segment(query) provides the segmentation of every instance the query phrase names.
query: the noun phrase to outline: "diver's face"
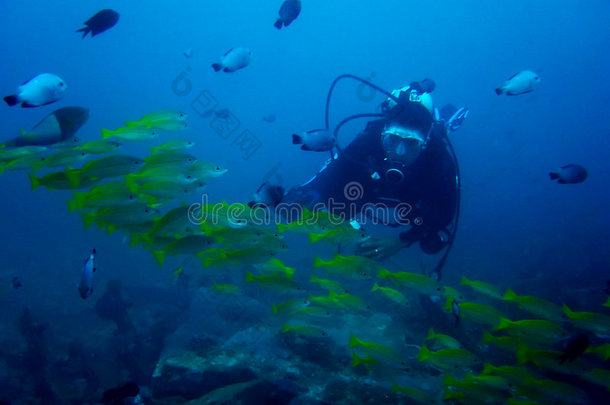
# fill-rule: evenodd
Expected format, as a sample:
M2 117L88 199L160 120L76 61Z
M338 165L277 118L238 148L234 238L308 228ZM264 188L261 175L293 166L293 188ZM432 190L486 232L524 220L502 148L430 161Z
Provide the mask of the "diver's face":
M420 138L408 136L404 137L392 133L384 132L382 135L382 145L387 157L391 160L399 162L405 165L408 165L412 163L418 158L422 151L422 142Z

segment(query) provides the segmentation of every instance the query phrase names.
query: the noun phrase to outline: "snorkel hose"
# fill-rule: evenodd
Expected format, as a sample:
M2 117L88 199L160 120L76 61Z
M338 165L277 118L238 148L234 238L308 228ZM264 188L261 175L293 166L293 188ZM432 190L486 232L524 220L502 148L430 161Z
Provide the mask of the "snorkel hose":
M457 157L453 147L446 133L445 132L444 141L456 166L456 205L452 231L449 237L449 240L442 258L432 272L433 275L436 275L436 279L440 281L442 274L442 269L451 250L454 242L459 220L461 200L461 191L460 172ZM334 79L329 89L327 96L325 110L325 130L330 131L329 114L330 116L330 105L333 92L338 82L344 79L351 79L359 82L385 95L394 101L399 105L400 103L398 98L389 92L374 84L369 81L350 74L343 74ZM386 115L379 113L362 113L349 116L338 123L333 132L333 139L337 140L340 129L346 124L356 119L365 118L384 118ZM338 153L356 163L362 165L363 163L351 158L335 141L335 147ZM335 158L331 149L331 159Z

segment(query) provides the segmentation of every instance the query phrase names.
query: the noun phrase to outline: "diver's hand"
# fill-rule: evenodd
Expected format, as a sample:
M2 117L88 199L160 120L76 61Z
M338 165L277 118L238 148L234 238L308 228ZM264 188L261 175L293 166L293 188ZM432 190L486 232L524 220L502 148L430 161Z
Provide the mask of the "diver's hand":
M378 238L368 236L357 244L356 255L367 257L376 260L382 261L394 255L407 245L398 238L396 237L388 237Z

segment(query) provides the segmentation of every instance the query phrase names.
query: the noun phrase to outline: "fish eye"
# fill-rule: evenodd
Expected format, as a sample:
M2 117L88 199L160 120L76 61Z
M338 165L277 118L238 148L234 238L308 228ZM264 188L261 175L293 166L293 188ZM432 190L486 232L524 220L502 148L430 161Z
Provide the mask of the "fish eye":
M64 85L63 81L62 83L61 81L59 84L60 87L63 87Z
M143 210L146 212L144 213L148 213L151 211L148 209Z

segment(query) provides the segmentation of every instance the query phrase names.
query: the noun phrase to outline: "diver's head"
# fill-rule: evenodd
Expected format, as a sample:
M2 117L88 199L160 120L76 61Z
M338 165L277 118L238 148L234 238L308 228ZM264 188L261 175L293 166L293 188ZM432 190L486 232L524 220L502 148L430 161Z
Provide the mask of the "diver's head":
M424 134L428 134L434 122L434 105L431 95L427 92L422 92L422 86L415 86L411 85L391 91L394 98L388 98L382 103L381 108L382 112L388 120L395 122L404 127L413 129L419 131Z
M404 165L408 165L412 163L419 157L425 146L427 135L416 129L406 127L390 121L385 127L381 134L381 142L387 158L392 161Z

